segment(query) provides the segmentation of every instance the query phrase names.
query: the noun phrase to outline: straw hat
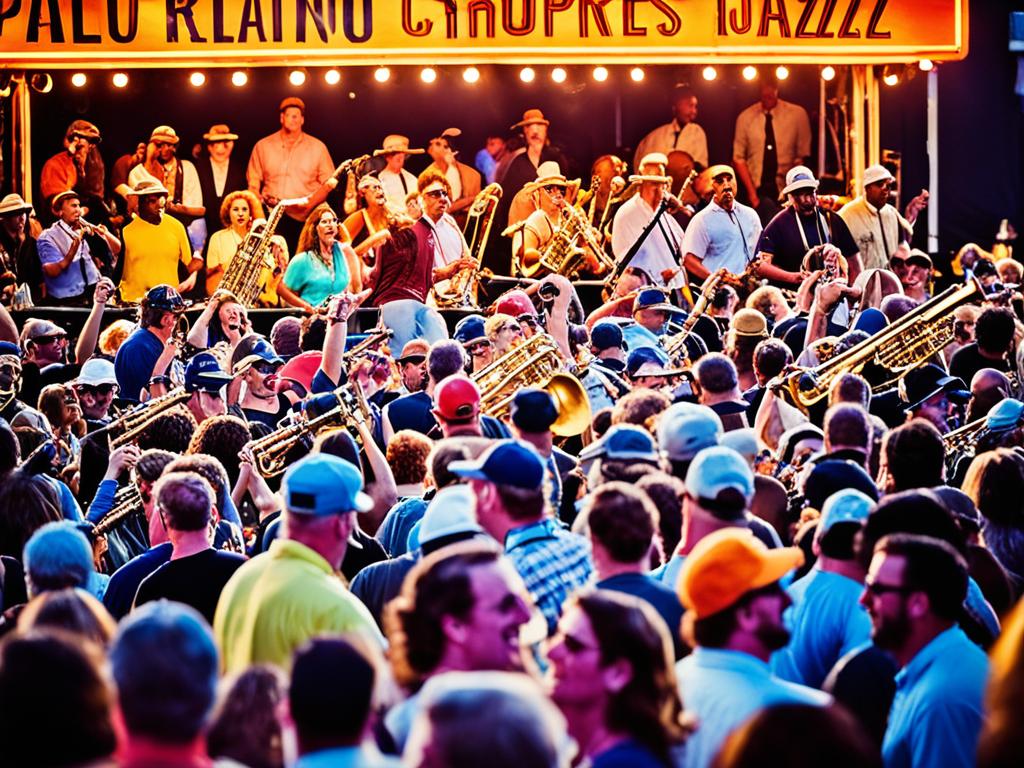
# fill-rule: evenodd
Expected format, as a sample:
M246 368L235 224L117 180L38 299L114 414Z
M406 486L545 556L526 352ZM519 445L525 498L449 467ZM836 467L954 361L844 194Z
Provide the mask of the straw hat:
M124 193L133 196L162 195L169 195L168 191L160 182L153 178L148 178L140 181L132 188Z
M534 124L550 125L550 123L544 116L540 109L529 109L524 112L522 120L514 124L510 128L512 130Z
M524 190L528 192L533 192L545 186L554 184L564 187L568 187L568 180L562 173L560 167L556 161L545 161L538 166L536 179L524 185Z
M168 126L159 126L154 129L150 137L150 142L161 141L176 145L180 140L174 129Z
M721 175L726 174L730 175L734 179L736 178L736 174L733 168L726 164L718 164L711 166L708 170L709 178L713 179Z
M409 138L402 135L389 135L384 138L382 148L374 151L374 156L378 156L389 155L398 153L411 154L421 154L426 151L421 148L409 149Z
M664 153L656 152L646 154L642 159L637 169L640 173L632 175L628 178L629 183L645 182L662 183L670 183L672 178L664 174L668 161L667 157ZM644 173L644 168L651 165L660 166L661 173Z
M28 203L17 193L11 193L0 199L0 216L12 215L23 213L33 213L33 209L32 205Z
M231 141L237 141L239 137L237 134L231 132L229 128L226 124L217 124L212 126L208 132L203 135L203 139L208 142Z

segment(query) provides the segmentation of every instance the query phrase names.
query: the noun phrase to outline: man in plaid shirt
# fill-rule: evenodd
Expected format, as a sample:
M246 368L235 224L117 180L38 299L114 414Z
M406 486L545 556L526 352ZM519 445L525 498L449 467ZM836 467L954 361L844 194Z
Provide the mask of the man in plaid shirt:
M549 508L544 461L531 445L516 440L503 440L496 443L476 461L453 462L449 468L454 474L468 478L477 498L477 513L480 524L498 541L504 543L506 556L512 561L546 621L549 635L554 632L565 601L573 591L591 580L592 570L589 543L581 537L566 530L552 516Z

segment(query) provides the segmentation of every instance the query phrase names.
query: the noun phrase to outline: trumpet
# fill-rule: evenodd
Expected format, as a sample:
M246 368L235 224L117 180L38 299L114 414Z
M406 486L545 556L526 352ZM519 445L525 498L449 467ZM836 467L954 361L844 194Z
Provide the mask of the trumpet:
M335 405L320 415L311 418L304 416L297 422L280 427L264 437L249 443L257 471L265 478L275 477L285 471L292 448L307 436L314 436L323 429L333 426L346 426L352 430L361 423L368 429L372 426L372 412L357 381L336 389L331 393L335 399ZM357 430L355 435L357 442L361 442Z

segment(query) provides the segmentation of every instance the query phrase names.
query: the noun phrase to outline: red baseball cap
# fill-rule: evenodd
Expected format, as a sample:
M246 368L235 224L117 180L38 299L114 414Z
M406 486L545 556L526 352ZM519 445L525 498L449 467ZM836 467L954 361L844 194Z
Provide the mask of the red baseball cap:
M322 361L322 351L306 351L292 358L273 375L267 379L267 383L274 388L276 392L281 393L289 389L293 383L299 384L309 393L312 387L312 381Z
M445 379L435 388L434 399L436 412L447 422L461 423L470 421L478 415L481 398L480 392L476 384L467 376L456 374Z
M512 290L500 297L495 304L495 312L500 313L507 314L515 318L525 314L536 316L536 310L529 296L523 290Z

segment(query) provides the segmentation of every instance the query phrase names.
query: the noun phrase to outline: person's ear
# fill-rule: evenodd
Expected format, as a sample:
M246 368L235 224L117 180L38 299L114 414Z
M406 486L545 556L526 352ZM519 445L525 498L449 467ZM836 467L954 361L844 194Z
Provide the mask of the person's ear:
M631 681L634 673L632 664L626 659L619 659L603 668L602 675L603 683L606 690L612 694L616 694L622 691Z

